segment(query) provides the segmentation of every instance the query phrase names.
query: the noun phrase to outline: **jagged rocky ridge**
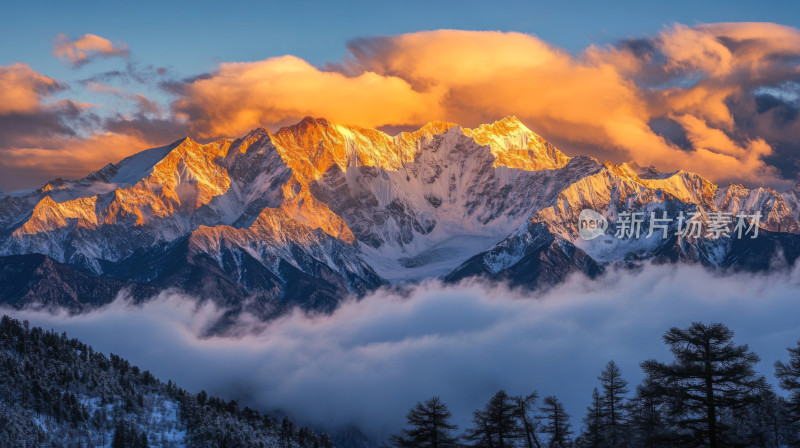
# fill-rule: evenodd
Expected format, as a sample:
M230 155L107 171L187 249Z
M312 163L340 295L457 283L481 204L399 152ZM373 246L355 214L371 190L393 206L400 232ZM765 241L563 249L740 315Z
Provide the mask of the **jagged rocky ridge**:
M146 150L76 181L54 180L33 193L0 196L0 280L9 284L0 290L4 302L26 305L39 295L43 302L82 308L89 302L106 303L122 288L139 298L153 289L173 287L268 317L292 307L328 311L349 294L360 294L383 285L435 277L453 281L475 275L529 286L556 283L575 271L596 275L610 263L644 260L694 262L722 268L765 269L776 262L792 264L800 253L800 186L781 194L768 188L748 189L740 185L718 186L691 172L663 173L631 163L617 165L583 156L569 158L512 116L491 124L468 130L452 123L432 122L417 131L391 136L379 131L335 124L311 117L273 133L259 128L242 137L201 144L187 138L164 147ZM613 233L621 212L700 212L762 213L759 239L688 237L617 239L609 236L587 241L578 238L577 215L586 207L608 216Z

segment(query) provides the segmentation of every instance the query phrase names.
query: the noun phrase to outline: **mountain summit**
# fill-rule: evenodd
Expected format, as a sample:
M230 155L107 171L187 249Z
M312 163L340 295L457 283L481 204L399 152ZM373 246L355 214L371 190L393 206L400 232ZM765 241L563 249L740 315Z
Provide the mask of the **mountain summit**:
M258 128L241 138L201 144L186 138L164 147L148 149L75 181L53 180L32 194L0 196L0 255L5 256L0 277L19 286L5 289L2 300L21 304L36 300L67 305L79 300L68 281L37 288L20 282L40 282L42 277L24 266L41 266L41 261L21 263L19 257L45 255L59 265L58 272L73 269L80 274L66 277L96 282L111 290L132 284L137 292L172 286L235 306L247 306L268 317L295 305L327 311L348 294L359 294L386 284L438 277L452 281L476 275L532 286L556 282L573 272L598 275L608 263L647 260L697 262L711 266L757 269L767 267L778 253L790 264L798 255L798 219L800 212L797 188L782 195L765 187L753 190L734 185L720 187L691 172L663 173L631 163L617 165L583 156L568 157L513 116L471 130L446 122L430 122L418 130L391 136L376 130L341 125L310 117L274 133ZM578 216L587 207L609 218L612 232L619 229L627 213L693 215L707 224L715 214L760 214L758 240L699 235L679 235L674 221L662 238L614 238L608 235L587 242L578 236Z

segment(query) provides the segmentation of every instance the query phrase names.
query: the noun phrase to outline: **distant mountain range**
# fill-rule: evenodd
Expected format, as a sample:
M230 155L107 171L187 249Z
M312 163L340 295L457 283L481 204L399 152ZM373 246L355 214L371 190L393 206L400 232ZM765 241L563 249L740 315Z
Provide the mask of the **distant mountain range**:
M748 189L740 185L717 186L700 175L684 171L665 173L631 163L617 165L585 156L568 157L514 118L510 117L470 130L452 123L432 122L415 131L391 136L376 130L339 125L311 117L274 133L258 128L239 139L223 139L202 145L187 137L167 146L145 150L78 180L53 180L35 192L0 196L0 300L18 306L39 303L78 310L111 300L122 289L140 300L164 288L175 288L269 318L297 305L308 310L328 311L349 294L362 294L381 286L438 277L451 282L475 275L532 287L556 283L578 271L594 277L611 264L643 261L688 262L723 268L763 270L777 263L792 264L800 254L800 185L782 194L768 188ZM677 235L679 220L670 221L667 237L646 235L649 213L690 216L694 211L705 226L710 224L716 212L729 213L736 225L736 214L761 215L758 238ZM587 207L608 218L607 235L587 241L578 236L578 214ZM645 223L640 238L616 238L613 233L624 228L625 213L642 213Z

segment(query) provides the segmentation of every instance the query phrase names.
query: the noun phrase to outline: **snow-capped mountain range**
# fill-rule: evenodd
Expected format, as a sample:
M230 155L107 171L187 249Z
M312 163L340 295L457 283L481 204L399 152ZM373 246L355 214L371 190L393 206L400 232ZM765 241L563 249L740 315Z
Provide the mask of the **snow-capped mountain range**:
M202 144L186 138L164 147L148 149L72 182L57 178L33 193L0 196L0 277L9 284L0 288L2 300L19 304L41 301L81 306L88 301L107 301L124 285L144 295L163 287L173 287L272 315L296 303L308 309L329 309L350 293L362 293L382 285L438 277L451 281L475 275L532 286L556 282L577 271L595 276L610 263L643 260L698 262L710 266L763 270L777 261L792 264L800 253L800 185L782 194L768 188L748 189L740 185L718 186L697 174L684 171L665 173L631 163L617 165L584 156L568 157L514 118L510 117L470 130L452 123L432 122L415 131L391 136L376 130L340 125L312 117L273 133L258 128L243 137ZM761 215L758 238L678 236L678 221L671 222L668 237L615 238L626 211L675 215L696 213L705 224L714 212ZM609 218L610 230L600 238L585 241L578 235L578 215L587 207ZM74 286L85 281L96 287Z

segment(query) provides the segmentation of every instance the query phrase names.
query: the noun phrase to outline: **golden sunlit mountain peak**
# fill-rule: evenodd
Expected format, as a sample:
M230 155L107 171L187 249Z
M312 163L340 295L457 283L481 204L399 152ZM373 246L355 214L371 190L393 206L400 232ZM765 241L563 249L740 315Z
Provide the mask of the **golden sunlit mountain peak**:
M562 167L568 163L570 158L564 154L543 138L529 129L516 116L510 115L491 124L485 124L473 129L463 129L464 134L472 138L481 145L488 145L496 159L495 165L527 170L554 169Z

